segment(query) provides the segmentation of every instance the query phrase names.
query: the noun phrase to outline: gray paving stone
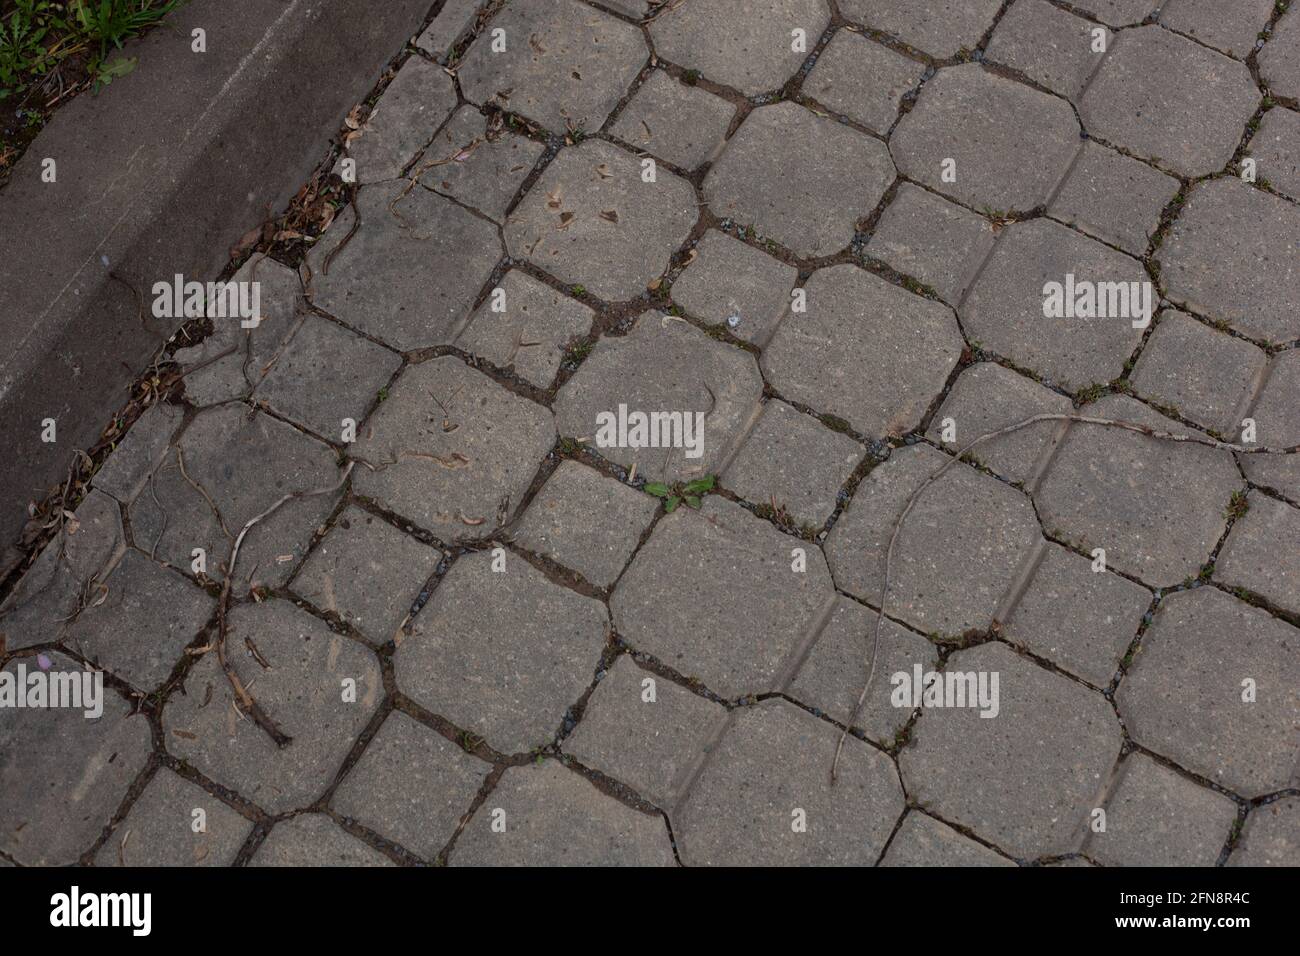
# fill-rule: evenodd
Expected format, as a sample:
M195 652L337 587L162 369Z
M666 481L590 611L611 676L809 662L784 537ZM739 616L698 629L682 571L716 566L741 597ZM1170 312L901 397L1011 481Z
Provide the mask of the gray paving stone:
M350 208L342 212L308 256L314 304L350 325L404 351L450 343L465 322L476 297L502 255L496 229L490 223L426 189L413 188L403 197L408 181L366 186L359 191L357 202L363 225L324 270L324 260L343 243L355 219Z
M680 83L661 70L654 70L638 90L609 131L627 143L685 170L692 170L715 157L721 148L735 111L733 104L698 87Z
M955 653L946 664L946 672L999 674L999 711L995 717L983 718L980 709L969 707L925 707L913 733L915 741L900 753L900 769L909 792L921 807L964 826L1014 856L1027 859L1076 851L1083 839L1090 812L1094 808L1122 746L1121 727L1104 696L1032 664L998 642Z
M830 619L802 663L787 692L789 696L843 724L848 724L870 667L876 612L840 595ZM923 637L887 619L881 628L881 642L877 654L877 671L872 684L900 671L911 674L914 665L920 663L925 670L933 669L938 659L938 649ZM894 707L886 694L875 694L865 702L853 724L883 746L891 745L912 715L913 707Z
M828 25L831 15L824 0L752 0L741 16L726 0L700 0L666 9L652 21L648 29L658 56L683 68L697 70L709 79L735 88L750 96L779 88L797 71ZM808 53L793 50L792 30L804 29Z
M95 857L96 867L145 866L230 866L252 830L253 823L204 790L162 766L135 802L124 821L114 831ZM195 823L202 819L203 832L195 832ZM195 818L195 810L202 810L202 817Z
M661 816L639 812L600 792L589 781L550 758L541 763L509 768L467 825L458 840L449 860L451 866L671 866L675 863L668 833ZM503 821L505 829L499 832L492 828Z
M345 419L351 419L353 428L364 419L380 388L385 386L402 363L399 356L326 319L313 315L307 317L275 360L266 376L254 393L254 400L265 403L285 417L334 442L343 441Z
M893 34L906 43L938 58L949 58L964 50L974 50L985 33L993 24L1001 5L1000 0L938 0L919 4L911 0L842 0L839 7L845 16L866 26Z
M1070 414L1073 405L1068 398L1043 387L1027 377L993 363L982 362L970 366L961 373L938 412L933 417L926 436L954 454L982 436L1039 414ZM1059 422L1046 421L982 443L966 454L1011 482L1027 482L1034 474L1061 426ZM955 441L944 441L945 423L950 418L955 428Z
M579 572L585 579L598 587L610 587L622 572L659 505L657 500L575 461L563 462L538 493L518 527L515 540L521 546Z
M1300 749L1294 730L1300 718L1300 703L1293 692L1300 678L1300 661L1295 652L1300 631L1210 586L1170 594L1162 603L1117 694L1118 707L1132 739L1184 767L1249 799L1295 784L1295 768ZM1245 703L1243 681L1255 681L1257 700Z
M845 263L817 271L806 283L807 312L793 313L781 323L760 360L767 379L783 398L810 406L815 412L843 417L856 431L873 436L900 435L916 428L966 347L951 309L942 304L912 294L856 266Z
M1300 113L1277 106L1265 113L1259 128L1249 142L1247 152L1257 161L1257 177L1265 181L1273 188L1295 200L1300 201Z
M92 482L94 487L124 503L128 504L144 490L150 475L164 458L170 441L184 417L183 407L159 402L149 407L132 426L125 437L107 458Z
M1046 283L1065 284L1072 273L1077 281L1126 284L1151 282L1140 262L1045 218L1007 226L984 271L969 293L960 313L964 328L971 341L1047 378L1051 383L1074 391L1093 383L1108 383L1123 374L1125 363L1142 340L1142 330L1132 325L1142 319L1118 316L1103 318L1044 317ZM1153 307L1159 295L1152 289Z
M914 506L897 539L886 611L924 632L956 637L970 630L985 630L992 624L998 604L1041 537L1029 500L1018 491L965 465L956 465L926 489ZM913 491L948 458L927 445L901 448L863 480L850 505L826 539L827 556L838 587L874 605L880 602L886 553L893 526Z
M151 733L146 716L129 717L131 706L106 685L102 697L103 714L97 718L86 718L84 710L64 708L0 708L0 848L21 864L32 866L61 866L74 864L100 835L148 759L151 748ZM49 652L51 672L80 675L81 666L58 652ZM2 669L17 678L17 664L22 663L31 673L39 669L35 657L12 660Z
M999 23L987 48L987 59L1017 70L1043 86L1074 101L1082 91L1088 79L1104 56L1104 52L1095 52L1093 31L1097 26L1094 22L1083 19L1041 0L1021 0L1011 5ZM1105 35L1105 47L1109 48L1114 34L1102 28Z
M1050 215L1138 257L1145 256L1151 238L1158 228L1162 211L1176 195L1180 185L1177 180L1141 162L1089 140L1049 209Z
M482 0L447 0L442 9L415 41L416 45L440 60L449 52L455 43L473 24Z
M327 817L317 814L308 814L277 823L249 862L250 866L258 867L277 866L285 867L394 866L393 862L385 856L341 829Z
M1219 555L1214 576L1216 580L1230 587L1242 587L1263 597L1273 605L1300 614L1300 510L1253 490L1247 498L1249 509L1235 524Z
M413 625L412 636L401 645L394 658L396 678L401 689L422 706L480 737L500 753L525 753L552 742L568 710L592 682L609 627L606 610L599 602L552 583L522 558L508 554L504 572L492 572L493 554L486 551L462 557L448 572Z
M1279 353L1273 358L1271 370L1250 414L1257 424L1257 442L1265 446L1288 447L1300 444L1300 350L1294 349ZM1271 488L1287 497L1293 502L1300 502L1300 455L1279 456L1267 455L1239 455L1239 460L1246 476L1252 483Z
M1124 430L1088 424L1074 424L1063 441L1052 466L1033 496L1045 531L1087 552L1104 547L1108 566L1126 572L1152 586L1169 587L1196 576L1216 546L1226 526L1224 510L1242 483L1230 453L1190 443L1155 439ZM1185 434L1190 431L1131 398L1113 395L1083 409L1084 414L1145 425L1166 433Z
M1136 751L1125 760L1105 806L1105 832L1090 831L1083 851L1104 866L1214 866L1237 815L1237 806L1230 798L1195 783Z
M410 56L400 68L357 132L361 134L346 144L346 154L356 161L356 181L363 184L396 179L428 143L456 106L457 94L450 76L439 66L419 56Z
M948 826L919 811L912 811L907 814L879 866L894 867L959 867L1014 866L1014 862L981 845Z
M310 806L326 790L384 694L378 659L360 644L331 632L323 623L285 600L273 599L262 603L238 606L230 612L227 639L227 661L265 713L293 741L281 749L253 720L237 711L235 694L213 651L203 656L187 676L184 694L171 693L161 719L168 751L272 814ZM344 701L348 680L355 681L356 702ZM245 646L250 640L270 667L264 667Z
M1259 54L1258 59L1261 76L1272 92L1295 99L1300 99L1300 14L1293 11L1288 15L1284 15L1278 22L1272 36Z
M490 764L469 755L447 739L399 711L392 711L333 796L330 805L336 811L431 862L447 844L492 768Z
M69 646L76 649L89 660L143 690L151 690L165 680L182 657L184 648L203 630L216 604L206 592L172 571L163 568L138 551L130 550L103 583L107 590L92 592L87 608L70 623L66 637Z
M637 19L644 17L650 8L649 0L598 0L601 5L615 11Z
M248 521L274 505L283 495L333 488L341 477L332 449L274 418L239 405L224 405L201 412L176 443L181 458L173 451L155 475L154 490L139 497L129 510L136 546L186 573L193 568L194 548L204 549L207 576L222 581L232 541ZM273 586L282 585L305 554L315 531L327 517L342 491L293 499L251 528L241 546L233 594L240 596L251 582ZM202 493L184 475L205 489L221 515L220 522Z
M543 144L503 129L488 135L486 118L473 107L466 105L460 108L434 138L419 166L421 184L479 210L497 222L502 222L515 195L546 149Z
M1131 380L1137 394L1158 404L1176 409L1184 418L1234 439L1246 409L1269 360L1265 352L1248 342L1214 330L1177 310L1164 312L1132 372Z
M685 865L742 866L817 866L872 865L878 858L905 804L895 767L885 754L854 738L847 739L834 786L828 776L840 731L785 701L773 699L739 711L681 807L671 816L679 853Z
M1247 818L1241 837L1228 862L1229 866L1300 866L1300 799L1289 797L1253 809Z
M1103 23L1113 27L1131 26L1140 23L1153 13L1159 5L1160 0L1083 0L1078 4L1073 4L1084 13L1094 16Z
M639 28L573 0L556 0L550 3L511 4L502 10L473 44L457 69L462 89L468 100L479 105L495 98L504 108L522 114L558 134L574 128L593 132L602 125L650 56ZM505 51L496 53L491 50L495 30L504 30Z
M894 200L884 211L866 247L867 254L882 261L900 273L917 279L934 289L943 300L955 307L995 242L995 233L989 221L909 183L901 183Z
M643 181L641 162L625 151L601 140L588 140L576 147L563 149L511 215L505 226L505 240L512 256L529 261L567 284L582 285L593 294L608 300L627 300L644 292L649 282L666 271L671 254L685 241L698 217L694 192L689 183L665 169L656 169L654 182Z
M903 96L918 86L926 69L925 64L902 55L853 31L841 29L821 53L815 66L802 85L801 92L828 108L882 135L888 134L898 116Z
M381 642L393 639L427 580L434 574L443 554L355 506L350 506L312 553L292 583L292 590L322 610L334 613L373 640Z
M693 315L712 323L724 324L735 337L762 347L767 344L776 326L791 309L791 292L797 280L798 270L722 232L710 229L696 247L698 256L673 284L671 292L673 300Z
M442 541L477 538L492 534L525 495L541 461L555 443L555 429L549 410L512 393L455 357L445 356L408 368L372 417L352 453L375 468L357 467L353 479L356 491L422 526Z
M504 291L504 312L493 312L495 289L476 312L469 325L457 339L457 346L501 368L508 368L525 380L541 389L549 388L559 370L570 344L586 336L590 331L595 314L589 307L558 292L520 270L511 269L497 287Z
M754 358L743 350L711 339L686 321L651 311L643 314L626 336L604 337L557 395L554 406L559 433L592 443L600 455L625 467L637 466L638 473L651 480L688 480L720 471L743 431L758 410L763 384ZM616 447L598 442L602 414L615 414L624 404L630 412L704 414L699 458L688 458L686 447Z
M663 518L621 579L609 604L617 631L633 648L651 655L688 678L694 678L727 699L779 689L802 641L810 634L833 600L832 583L819 547L788 536L735 504L710 495L699 512L684 507ZM794 571L795 549L803 550L807 571Z
M1168 0L1159 12L1159 22L1172 29L1187 34L1204 43L1238 59L1244 59L1254 51L1257 37L1269 20L1274 8L1274 0L1242 0L1228 4L1212 0Z
M839 492L866 453L864 447L849 437L832 431L813 418L776 399L766 402L763 413L723 476L725 486L750 502L784 509L797 525L820 529L831 515L838 503Z
M1090 133L1188 177L1218 172L1232 158L1245 126L1260 103L1260 95L1245 65L1153 24L1122 32L1111 48L1106 61L1079 104L1080 117Z
M597 686L576 729L563 744L563 750L588 767L611 776L663 809L672 808L697 761L707 752L712 739L726 718L726 709L636 665L629 655L622 655Z
M1111 572L1094 572L1090 560L1049 542L1039 567L1005 623L1004 634L1008 641L1021 646L1100 688L1109 686L1151 603L1151 592Z
M732 219L777 242L803 258L830 255L847 247L855 234L856 224L870 214L896 176L886 147L877 140L789 101L756 108L743 122L705 179L702 190L712 212L721 218Z
M999 213L1031 210L1046 202L1080 147L1078 122L1068 103L1016 81L997 76L976 63L942 69L923 87L915 108L902 119L890 140L890 151L900 173L966 205ZM944 159L956 160L955 182L943 182Z

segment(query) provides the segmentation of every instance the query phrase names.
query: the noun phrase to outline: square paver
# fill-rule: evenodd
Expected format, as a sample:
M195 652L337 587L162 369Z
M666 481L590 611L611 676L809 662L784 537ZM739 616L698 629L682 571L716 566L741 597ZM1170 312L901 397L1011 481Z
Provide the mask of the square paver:
M1285 448L1300 444L1300 349L1293 349L1274 355L1265 384L1249 415L1256 425L1256 439L1258 444L1268 447ZM1252 483L1273 489L1294 502L1300 502L1300 455L1255 455L1238 455L1245 475Z
M1274 0L1238 0L1232 3L1224 3L1219 0L1168 0L1159 11L1159 22L1174 30L1188 35L1236 59L1244 59L1253 52L1258 35L1268 22L1275 6Z
M962 50L974 50L987 30L992 26L1001 6L999 0L938 0L934 2L918 3L911 0L843 0L839 7L845 16L868 27L892 34L906 43L935 57L944 59L952 57Z
M396 865L387 857L343 830L327 817L319 814L305 814L277 823L249 862L250 867L384 867Z
M126 818L111 835L95 857L96 867L152 867L231 866L254 826L251 822L203 789L163 767L155 775L136 800Z
M1293 797L1283 798L1254 808L1247 818L1241 837L1228 862L1229 866L1300 866L1300 804L1300 799Z
M918 811L911 811L904 819L879 865L885 867L950 867L1015 866L1014 862L927 815Z
M1230 587L1240 587L1263 597L1275 606L1300 615L1300 510L1257 491L1251 491L1246 500L1249 509L1236 522L1219 554L1214 576L1216 580Z
M410 56L398 71L353 138L347 143L346 152L356 163L356 181L363 184L396 179L430 140L455 107L457 99L455 87L451 79L441 67L419 56Z
M691 314L715 324L723 324L735 337L762 347L770 338L776 326L791 309L791 292L799 275L797 269L719 231L709 230L696 247L698 255L674 283L671 292L674 302Z
M887 134L898 117L901 101L906 94L918 86L926 70L925 64L902 55L851 30L839 30L821 54L815 66L801 87L801 92L826 107L882 135Z
M733 104L698 87L680 83L662 70L654 70L637 91L610 130L611 134L632 146L666 161L683 170L692 170L715 157L723 143L735 112Z
M1072 6L1112 27L1132 26L1142 22L1159 7L1160 0L1083 0Z
M1257 161L1256 176L1268 185L1294 200L1300 201L1300 113L1281 107L1276 107L1265 113L1259 127L1248 144L1247 153Z
M485 117L470 105L463 105L439 132L416 167L422 185L474 208L497 222L502 222L515 196L545 150L543 144L503 129L489 133Z
M1176 195L1180 186L1177 180L1143 163L1088 140L1049 209L1050 215L1138 257L1145 256L1151 238L1157 230L1163 210Z
M130 504L144 489L151 474L164 458L170 443L184 417L184 407L159 402L149 407L136 421L123 439L108 457L94 477L93 486L125 504Z
M1300 99L1300 13L1293 11L1279 20L1270 38L1258 56L1260 73L1266 84L1276 93L1295 99Z
M415 41L416 45L440 60L449 53L454 44L471 26L476 18L482 0L447 0L428 27L419 36Z
M1101 26L1104 44L1098 51L1094 30L1098 28L1096 23L1076 16L1043 0L1020 0L1010 7L998 24L987 50L987 59L1017 70L1047 88L1073 101L1081 92L1112 42L1113 33Z

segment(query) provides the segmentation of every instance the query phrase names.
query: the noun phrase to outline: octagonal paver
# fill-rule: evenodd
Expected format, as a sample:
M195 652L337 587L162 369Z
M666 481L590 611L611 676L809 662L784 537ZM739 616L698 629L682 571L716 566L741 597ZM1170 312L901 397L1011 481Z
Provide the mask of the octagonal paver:
M1274 92L1296 99L1300 99L1300 13L1293 11L1288 15L1284 15L1278 22L1272 36L1259 54L1258 61L1262 78Z
M1291 349L1274 356L1264 387L1250 412L1257 425L1256 439L1260 445L1282 448L1300 445L1300 349ZM1256 455L1238 455L1247 478L1253 483L1271 488L1285 495L1293 502L1300 502L1300 455Z
M195 784L162 766L134 803L126 817L100 849L95 858L95 867L231 866L253 828L253 823ZM203 830L195 832L195 810L202 810Z
M1046 202L1080 148L1079 127L1069 103L1022 84L996 75L976 63L942 69L922 89L915 108L900 121L890 141L890 152L902 174L973 208L1000 213L1029 211ZM944 182L946 159L955 159L955 182Z
M906 43L938 58L950 58L962 50L974 50L987 30L992 26L1001 6L1000 0L933 0L924 3L913 0L842 0L839 7L845 16L866 26L892 34Z
M920 811L910 811L904 819L879 865L887 867L950 867L1015 866L1014 862Z
M711 210L717 216L736 220L804 257L828 256L847 247L853 238L857 222L870 214L896 176L887 148L877 140L789 101L757 108L743 122L704 181L703 192Z

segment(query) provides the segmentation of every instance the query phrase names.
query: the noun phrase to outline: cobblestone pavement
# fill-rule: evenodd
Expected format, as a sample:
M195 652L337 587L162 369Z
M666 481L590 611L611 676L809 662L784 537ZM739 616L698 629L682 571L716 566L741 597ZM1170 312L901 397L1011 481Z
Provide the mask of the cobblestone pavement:
M233 279L260 283L262 321L250 332L231 319L172 358L186 371L183 396L148 408L94 477L90 492L11 595L1 625L10 693L86 667L103 670L102 714L30 706L0 711L0 862L19 864L1181 864L1300 865L1300 456L1254 452L1300 444L1300 13L1268 0L591 0L447 1L374 102L355 114L336 172L360 187L301 262L253 255ZM1050 416L951 458L979 436L1037 415ZM1070 419L1071 414L1134 424L1199 443ZM681 427L638 433L640 417Z

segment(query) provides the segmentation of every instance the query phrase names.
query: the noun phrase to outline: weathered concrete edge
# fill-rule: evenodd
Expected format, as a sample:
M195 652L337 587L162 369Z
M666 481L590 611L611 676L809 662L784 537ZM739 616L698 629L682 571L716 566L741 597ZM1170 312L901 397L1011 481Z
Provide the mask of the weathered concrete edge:
M76 449L88 448L127 397L126 389L181 320L155 321L149 311L150 286L177 273L204 281L217 278L238 238L284 206L310 175L348 110L372 89L387 62L417 34L437 0L193 0L125 53L139 58L139 68L96 96L82 95L58 113L21 159L0 198L0 414L6 440L0 462L0 569L10 564L13 542L26 520L26 504L65 478ZM57 442L41 442L41 422L48 417L57 422ZM43 159L57 162L56 183L42 182ZM192 51L192 30L206 31L206 53Z

